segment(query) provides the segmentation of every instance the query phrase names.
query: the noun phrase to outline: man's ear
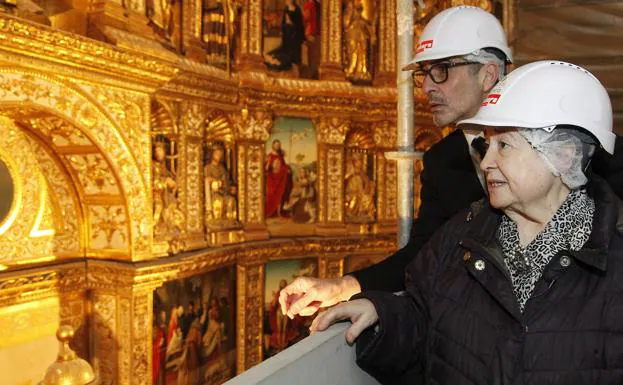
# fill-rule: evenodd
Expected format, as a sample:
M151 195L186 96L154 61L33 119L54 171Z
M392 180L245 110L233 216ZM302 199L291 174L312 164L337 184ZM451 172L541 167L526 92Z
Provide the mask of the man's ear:
M483 93L487 93L496 85L499 80L499 70L497 64L489 63L484 65L481 69L481 73L483 81L482 82L482 87Z

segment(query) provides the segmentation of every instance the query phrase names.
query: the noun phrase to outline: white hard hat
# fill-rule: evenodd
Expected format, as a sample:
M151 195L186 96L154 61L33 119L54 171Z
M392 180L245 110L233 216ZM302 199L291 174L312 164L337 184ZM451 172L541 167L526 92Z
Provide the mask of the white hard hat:
M608 153L613 154L616 136L613 132L613 118L610 100L606 90L596 77L586 70L576 65L564 62L547 60L535 62L517 68L499 82L484 101L477 114L472 118L460 121L457 125L470 124L489 126L527 128L539 128L550 132L558 125L570 125L579 127L591 134Z
M459 6L446 9L433 17L423 30L416 48L416 54L412 61L402 70L412 70L417 68L419 62L436 60L473 53L484 48L496 48L505 54L508 62L512 62L512 55L502 25L493 15L480 8L471 6Z

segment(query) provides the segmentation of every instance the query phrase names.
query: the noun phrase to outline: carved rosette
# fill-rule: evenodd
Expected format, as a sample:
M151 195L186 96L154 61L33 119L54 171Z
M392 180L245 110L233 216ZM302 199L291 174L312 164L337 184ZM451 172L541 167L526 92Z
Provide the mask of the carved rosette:
M262 361L262 344L263 336L262 323L264 310L263 301L264 279L264 263L258 263L245 265L239 264L237 268L237 325L244 325L244 327L238 329L237 344L237 372L238 374Z

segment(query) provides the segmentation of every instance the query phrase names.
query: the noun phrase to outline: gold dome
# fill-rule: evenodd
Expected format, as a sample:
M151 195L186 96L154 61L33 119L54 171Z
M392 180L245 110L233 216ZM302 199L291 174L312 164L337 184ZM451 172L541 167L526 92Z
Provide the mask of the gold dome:
M78 357L76 353L69 347L69 342L74 335L73 327L65 325L60 327L56 334L59 343L59 353L56 362L52 363L47 370L44 378L40 385L96 385L96 380L95 375L92 368L88 362Z

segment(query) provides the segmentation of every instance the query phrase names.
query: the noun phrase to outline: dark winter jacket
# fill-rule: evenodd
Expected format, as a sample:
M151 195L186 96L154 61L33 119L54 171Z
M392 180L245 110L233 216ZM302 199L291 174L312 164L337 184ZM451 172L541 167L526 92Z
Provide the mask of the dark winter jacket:
M623 384L623 206L606 182L595 176L587 188L596 203L592 234L580 252L564 251L553 257L521 314L496 236L502 214L484 203L476 204L455 216L435 234L406 271L407 295L400 297L384 292L364 292L358 296L372 300L380 317L377 330L367 329L357 341L357 363L376 377L397 376L418 365L423 365L427 384L458 385L462 384L495 385L517 384L554 385Z

